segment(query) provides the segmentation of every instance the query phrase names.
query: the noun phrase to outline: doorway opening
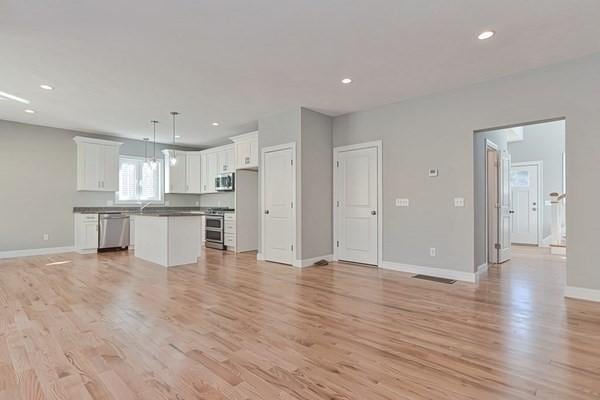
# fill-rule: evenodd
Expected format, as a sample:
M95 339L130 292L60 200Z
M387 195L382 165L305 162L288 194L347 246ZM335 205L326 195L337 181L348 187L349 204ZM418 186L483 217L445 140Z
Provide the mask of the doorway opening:
M511 260L515 247L520 254L553 254L566 256L567 229L566 224L566 212L565 119L478 131L474 135L474 182L475 204L475 264L480 270L491 264L500 264ZM541 250L530 251L535 246Z

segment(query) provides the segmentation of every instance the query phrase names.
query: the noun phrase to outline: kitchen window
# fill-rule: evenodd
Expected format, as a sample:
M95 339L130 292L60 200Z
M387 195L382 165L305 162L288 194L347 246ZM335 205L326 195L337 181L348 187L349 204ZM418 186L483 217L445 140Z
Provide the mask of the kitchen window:
M149 162L145 162L144 158L140 158L131 156L121 156L119 160L119 190L116 194L116 203L135 203L150 202L163 203L163 197L164 173L163 162L160 158L156 160L157 164L156 168L152 168Z

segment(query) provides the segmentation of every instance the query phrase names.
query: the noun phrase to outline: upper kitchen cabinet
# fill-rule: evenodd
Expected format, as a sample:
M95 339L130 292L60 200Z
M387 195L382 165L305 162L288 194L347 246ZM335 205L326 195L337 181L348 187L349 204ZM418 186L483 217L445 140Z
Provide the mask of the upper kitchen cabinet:
M188 152L186 160L186 193L199 194L201 193L201 152Z
M165 179L165 193L185 193L187 188L186 177L186 172L187 168L186 163L187 160L186 153L182 151L172 150L163 150L164 157Z
M235 169L258 169L258 131L256 131L229 138L234 142L235 150Z
M235 171L235 152L234 145L228 145L217 148L218 160L218 165L217 172L218 174L222 173L233 172Z
M119 150L122 143L85 137L76 136L74 139L77 145L77 191L99 191L114 192L118 191L119 157Z
M201 153L201 193L216 193L215 184L215 178L218 173L218 158L219 160L218 150L214 149L203 151Z

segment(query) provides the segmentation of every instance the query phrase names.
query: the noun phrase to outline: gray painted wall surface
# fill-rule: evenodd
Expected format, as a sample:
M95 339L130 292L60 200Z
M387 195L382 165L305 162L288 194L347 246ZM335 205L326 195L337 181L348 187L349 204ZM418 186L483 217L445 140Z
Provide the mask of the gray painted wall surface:
M550 200L549 192L562 192L563 177L562 158L565 148L565 121L555 121L549 123L532 125L524 127L523 141L508 143L508 150L511 155L513 162L542 161L543 165L542 199L544 204L546 200ZM550 235L551 231L552 219L551 206L544 205L542 214L543 234L542 239Z
M333 196L332 187L333 175L332 118L314 111L301 108L301 125L302 189L301 195L302 199L302 259L313 258L332 254L333 244L333 231L332 208Z
M76 192L76 145L72 138L77 135L108 139L122 142L121 154L144 156L144 142L31 125L0 120L0 148L3 154L0 158L0 222L0 251L72 246L74 242L72 207L77 206L106 206L108 201L114 201L114 194L101 192ZM195 205L205 195L166 195L165 199L173 206ZM157 145L157 156L161 149L174 146ZM49 234L49 240L44 242L43 237L45 233Z
M263 169L262 160L262 150L266 147L275 146L290 143L296 143L296 234L297 238L301 238L300 222L302 217L301 210L301 150L300 141L301 119L301 109L298 107L259 119L258 123L259 137L259 196L261 196L262 190L262 173ZM259 252L262 248L262 239L260 234L262 227L262 210L259 210L258 232L259 236ZM296 252L296 257L301 259L301 240L299 240ZM259 207L261 207L261 202L259 197Z
M567 221L569 236L567 282L570 286L600 289L600 267L595 261L595 241L600 235L596 202L600 189L588 183L599 181L600 167L596 161L600 146L600 55L516 75L449 92L406 101L367 111L350 114L334 118L334 147L378 139L383 141L384 260L473 272L475 267L473 132L477 130L566 117L567 134L566 138L567 160L567 178L569 194ZM410 208L394 208L395 197L411 198ZM465 196L466 208L453 208L452 197ZM439 178L427 178L427 170L430 166L440 168ZM438 257L428 256L428 247L438 247Z
M300 260L332 254L332 191L331 187L332 177L332 118L304 108L299 107L274 115L259 120L259 146L261 150L266 147L296 142L296 228L297 241L296 258Z

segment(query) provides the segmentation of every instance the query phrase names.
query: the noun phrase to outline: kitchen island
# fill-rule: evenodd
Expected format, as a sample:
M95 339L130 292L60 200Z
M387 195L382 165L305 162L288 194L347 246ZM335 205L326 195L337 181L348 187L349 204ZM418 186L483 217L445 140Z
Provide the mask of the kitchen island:
M193 214L189 212L177 213L145 214L135 215L135 256L148 261L167 267L189 264L195 264L197 260L201 238L201 218L204 213Z

